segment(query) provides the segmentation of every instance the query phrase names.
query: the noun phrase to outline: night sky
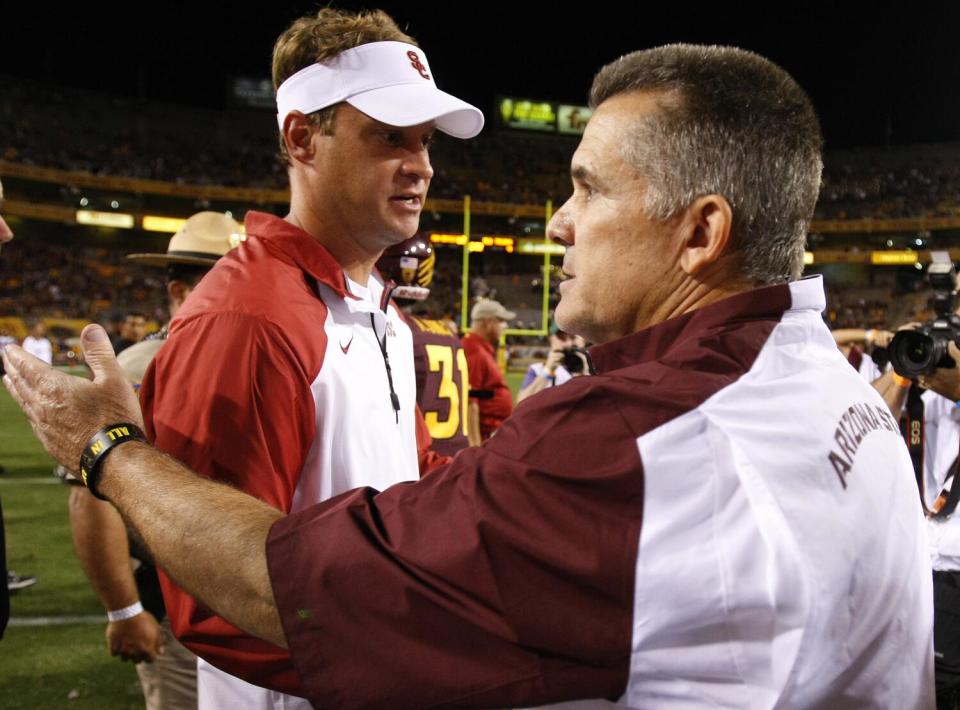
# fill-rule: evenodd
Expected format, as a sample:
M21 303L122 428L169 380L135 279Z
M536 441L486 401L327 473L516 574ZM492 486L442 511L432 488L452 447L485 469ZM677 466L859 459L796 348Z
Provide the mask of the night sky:
M822 117L828 148L960 140L960 3L905 3L895 15L864 3L814 3L770 4L768 11L748 11L726 3L634 3L633 9L605 10L602 2L582 3L582 10L558 12L553 4L525 3L338 3L339 8L383 7L427 50L439 86L481 107L490 117L497 93L583 104L592 74L603 64L630 50L678 41L736 45L759 52L786 67L809 92ZM112 11L90 3L64 10L44 2L6 8L0 21L0 73L47 82L90 88L117 94L214 107L224 106L226 80L232 75L267 77L273 40L291 20L317 6L312 2L272 2L256 13L243 13L223 4L220 10L200 3L137 3L138 12L155 12L150 21L132 22L130 3Z

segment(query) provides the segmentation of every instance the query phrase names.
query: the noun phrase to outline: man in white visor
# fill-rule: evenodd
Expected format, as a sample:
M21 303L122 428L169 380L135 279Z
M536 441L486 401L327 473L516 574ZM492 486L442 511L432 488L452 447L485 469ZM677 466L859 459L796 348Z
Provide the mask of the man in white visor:
M219 263L198 286L170 326L169 339L143 380L141 395L148 437L162 450L201 473L249 492L285 512L294 512L360 485L384 488L396 482L417 479L432 461L418 423L411 333L394 307L383 299L384 288L373 267L384 249L415 234L433 172L427 149L435 129L459 138L474 137L484 125L481 111L438 89L427 55L383 12L356 14L326 8L295 21L277 40L273 57L281 156L288 165L291 193L290 213L284 218L257 212L246 213L246 242ZM176 635L198 655L199 708L309 708L287 650L251 636L219 618L161 574L171 624Z

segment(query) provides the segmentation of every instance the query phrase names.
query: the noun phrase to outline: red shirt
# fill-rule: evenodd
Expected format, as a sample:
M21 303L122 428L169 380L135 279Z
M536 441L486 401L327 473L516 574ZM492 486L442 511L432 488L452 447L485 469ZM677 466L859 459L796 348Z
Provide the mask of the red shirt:
M496 361L494 348L487 340L469 332L461 341L463 345L467 360L470 384L471 399L476 400L479 406L481 438L488 439L505 419L511 415L513 408L512 394Z

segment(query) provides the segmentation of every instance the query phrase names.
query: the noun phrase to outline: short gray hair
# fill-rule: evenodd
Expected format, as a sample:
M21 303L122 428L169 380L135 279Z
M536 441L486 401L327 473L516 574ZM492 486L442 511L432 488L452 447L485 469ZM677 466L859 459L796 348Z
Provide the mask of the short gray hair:
M648 182L645 208L651 218L665 220L679 213L701 195L720 194L730 203L733 213L732 242L742 258L742 274L758 286L796 280L802 271L806 235L819 192L822 167L822 138L818 118L806 93L781 67L754 53L731 47L674 44L627 54L602 68L595 77L588 99L593 109L615 95L631 92L661 93L657 114L638 119L632 130L633 140L623 147L625 158Z

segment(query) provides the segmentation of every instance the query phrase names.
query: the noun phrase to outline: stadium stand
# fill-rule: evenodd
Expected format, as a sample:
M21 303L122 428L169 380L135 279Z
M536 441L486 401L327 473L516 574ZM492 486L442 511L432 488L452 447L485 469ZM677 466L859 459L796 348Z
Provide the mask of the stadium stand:
M0 76L0 174L6 178L8 197L63 222L81 207L110 210L113 204L133 213L188 214L198 209L232 209L239 219L247 208L283 210L286 173L276 157L275 126L271 112L231 108L220 111L120 98L83 90L51 86ZM462 226L457 202L469 194L474 204L473 233L539 237L544 232L544 202L562 203L570 191L566 167L576 139L490 130L473 141L438 140L431 154L436 170L430 197L447 205L446 214L436 209L424 213L424 229L457 232ZM123 259L134 247L120 235L106 240L104 231L70 225L50 241L32 241L28 260L23 237L8 247L0 267L0 317L110 321L114 314L135 306L163 323L166 305L157 296L156 275ZM960 218L960 144L838 151L828 154L816 219L837 221ZM841 265L824 271L830 291L830 306L824 316L832 327L890 327L911 318L925 307L921 275L908 266L852 271ZM533 330L542 327L542 260L494 250L471 256L469 299L495 297L519 313L514 327ZM951 247L959 230L947 228L933 237L923 229L876 233L866 230L810 235L810 249L833 249L841 261L860 262L871 248ZM429 317L457 319L461 300L461 248L440 245L432 299L419 308ZM70 171L40 178L16 176L13 169ZM69 352L69 332L53 330L58 351ZM547 303L557 301L555 280ZM532 340L516 338L520 350Z

